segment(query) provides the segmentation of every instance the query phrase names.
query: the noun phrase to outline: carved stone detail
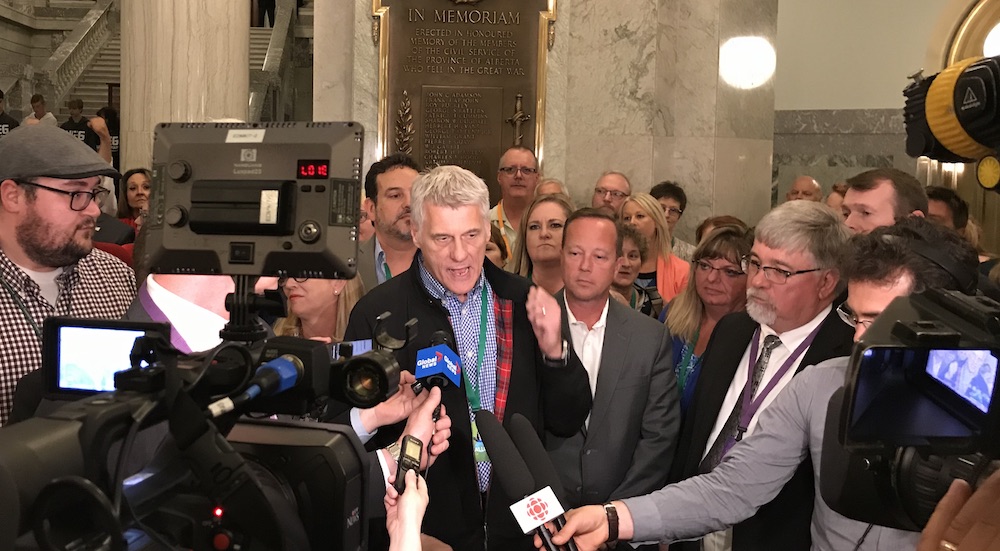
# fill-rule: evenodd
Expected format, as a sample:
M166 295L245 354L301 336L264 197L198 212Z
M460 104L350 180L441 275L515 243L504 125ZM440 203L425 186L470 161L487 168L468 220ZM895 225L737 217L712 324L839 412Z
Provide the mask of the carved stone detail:
M407 90L403 90L399 108L397 111L395 126L395 145L397 151L408 155L412 155L412 140L415 133L413 119L411 103L409 99Z

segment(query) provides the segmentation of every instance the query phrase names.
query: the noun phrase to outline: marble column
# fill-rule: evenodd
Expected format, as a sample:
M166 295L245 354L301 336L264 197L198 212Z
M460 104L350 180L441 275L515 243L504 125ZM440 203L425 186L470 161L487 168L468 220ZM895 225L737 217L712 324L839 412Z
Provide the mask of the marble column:
M196 122L226 118L245 120L248 112L249 92L249 40L250 10L246 0L123 0L121 9L122 91L122 168L149 167L151 163L153 128L162 122Z
M342 121L353 120L352 106L354 50L354 12L370 13L370 7L351 0L323 0L314 3L314 52L312 109L314 121ZM375 141L374 136L366 136L366 141ZM365 125L366 130L371 131L376 127Z
M592 0L570 3L568 113L578 114L568 119L566 178L577 200L589 205L592 187L602 171L617 170L628 174L636 191L646 191L662 180L677 180L688 194L688 207L676 230L679 237L693 242L695 227L707 216L730 213L753 224L769 209L774 107L773 79L752 90L740 90L725 83L719 75L719 49L727 39L738 36L760 36L774 44L777 31L777 0Z

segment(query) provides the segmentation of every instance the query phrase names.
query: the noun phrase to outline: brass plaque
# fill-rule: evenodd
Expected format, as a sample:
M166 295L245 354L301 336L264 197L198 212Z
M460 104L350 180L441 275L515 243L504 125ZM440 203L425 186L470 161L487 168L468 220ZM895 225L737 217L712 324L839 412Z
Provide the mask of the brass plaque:
M452 163L476 172L490 186L492 202L499 200L496 176L500 154L514 144L534 149L542 163L547 52L555 38L555 0L373 0L373 39L379 49L379 111L378 136L380 157L400 151L409 154L426 167Z

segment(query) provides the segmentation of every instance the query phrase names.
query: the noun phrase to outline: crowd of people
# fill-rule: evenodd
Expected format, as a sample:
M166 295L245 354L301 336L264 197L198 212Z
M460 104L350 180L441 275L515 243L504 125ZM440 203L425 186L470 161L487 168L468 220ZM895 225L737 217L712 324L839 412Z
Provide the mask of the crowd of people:
M796 179L786 201L755 222L719 213L700 222L692 244L674 235L688 204L683 185L667 180L645 192L634 190L626 174L609 170L595 181L590 204L578 208L562 182L543 178L532 150L515 146L502 153L496 178L502 197L492 208L484 179L461 167L441 166L426 170L405 154L393 154L373 164L365 177L364 223L354 279L262 278L260 285L281 291L287 314L273 324L273 333L335 342L371 339L380 314L391 311L386 330L399 336L409 318L419 319L421 336L396 353L408 370L437 330L449 334L462 364L462 383L416 395L406 372L394 397L370 410L346 409L331 419L351 425L370 451L374 491L368 500L386 511L369 527L371 549L533 549L538 543L522 533L507 507L520 499L495 482L493 465L476 423L476 411L489 410L503 423L519 413L535 427L555 465L569 512L555 542L575 538L580 549L595 549L627 539L648 550L670 542L675 549L915 549L921 535L851 520L832 510L819 495L819 468L829 398L845 381L852 346L894 298L935 288L997 297L997 260L979 247L965 201L948 188L927 188L903 170L878 169L861 172L823 198L822 187L809 176ZM148 169L136 168L121 176L111 163L109 129L99 116L84 121L75 103L69 133L47 123L43 104L0 142L0 425L30 416L36 408L20 398L21 379L41 367L41 320L54 315L171 321L173 345L187 353L212 349L228 316L224 298L235 289L228 277L147 273L141 250L133 255L95 244L105 216L141 236L153 183ZM421 468L434 464L429 480L408 472L402 496L392 489L401 438L407 433L426 443ZM948 524L968 498L968 489L957 485L925 538L948 550L958 548ZM992 391L977 390L980 361L960 385L984 400ZM937 370L946 375L955 358L941 358Z

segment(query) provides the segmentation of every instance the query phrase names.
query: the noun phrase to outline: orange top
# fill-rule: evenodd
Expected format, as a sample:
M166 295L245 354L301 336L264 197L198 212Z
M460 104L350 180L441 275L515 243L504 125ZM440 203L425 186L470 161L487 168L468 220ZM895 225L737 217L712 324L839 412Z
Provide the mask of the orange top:
M657 259L656 287L663 299L665 305L684 289L690 276L690 264L671 253L666 259L661 256Z

